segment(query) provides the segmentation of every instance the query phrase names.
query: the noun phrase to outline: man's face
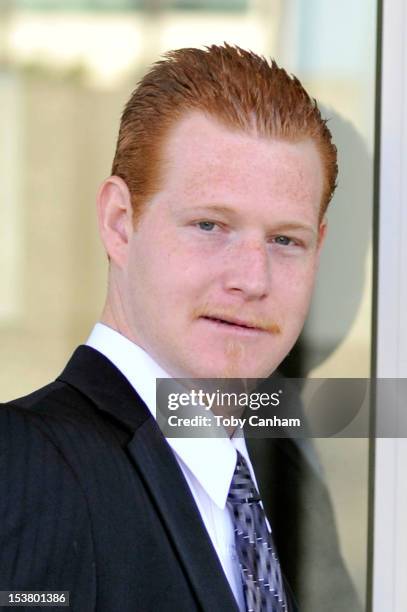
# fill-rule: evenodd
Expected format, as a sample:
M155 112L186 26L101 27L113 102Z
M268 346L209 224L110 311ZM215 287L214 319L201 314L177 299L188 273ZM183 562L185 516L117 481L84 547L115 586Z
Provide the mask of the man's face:
M323 171L320 155L311 140L296 144L252 136L230 130L199 113L193 113L180 120L171 133L164 148L164 179L162 188L148 203L130 241L123 277L122 298L130 338L142 347L174 377L266 377L280 364L295 342L302 328L308 309L315 277L323 229L318 220L323 187Z

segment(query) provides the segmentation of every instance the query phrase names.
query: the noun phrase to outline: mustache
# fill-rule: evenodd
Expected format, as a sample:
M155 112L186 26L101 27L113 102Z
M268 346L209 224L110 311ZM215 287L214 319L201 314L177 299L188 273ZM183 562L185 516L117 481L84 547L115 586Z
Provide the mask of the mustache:
M198 307L193 310L193 314L194 318L205 318L218 319L232 322L237 321L242 325L249 327L260 329L269 333L276 335L281 334L281 329L280 325L269 317L263 315L245 314L240 309L234 308L226 308L223 306L219 306L206 304L201 307Z

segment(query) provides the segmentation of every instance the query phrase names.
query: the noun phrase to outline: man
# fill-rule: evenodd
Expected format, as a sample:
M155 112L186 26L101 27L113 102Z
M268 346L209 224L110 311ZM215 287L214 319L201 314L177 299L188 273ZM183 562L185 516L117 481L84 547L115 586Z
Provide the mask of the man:
M102 184L98 196L99 231L109 259L108 293L102 316L85 346L79 347L56 382L1 409L1 502L0 590L69 590L71 609L107 611L296 610L283 558L285 545L270 515L273 534L268 533L262 503L257 499L256 476L243 438L165 441L155 421L155 378L160 377L267 377L275 370L293 346L301 330L308 309L326 227L325 212L334 190L337 172L336 151L324 120L298 80L252 53L228 46L172 51L144 77L123 112L112 175ZM261 557L250 577L242 556L249 554L238 538L237 516L244 516L247 523L254 520L266 541L266 556L253 547L253 554ZM231 502L237 475L242 473L256 500L256 519Z

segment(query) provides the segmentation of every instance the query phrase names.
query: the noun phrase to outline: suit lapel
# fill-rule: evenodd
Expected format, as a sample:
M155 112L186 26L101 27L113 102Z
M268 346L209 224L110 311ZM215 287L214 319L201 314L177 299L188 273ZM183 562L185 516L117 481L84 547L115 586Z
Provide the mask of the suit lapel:
M170 448L162 436L152 418L138 429L128 447L129 452L133 458L148 489L154 500L162 521L166 525L169 536L173 543L185 572L189 578L193 589L203 609L211 612L214 610L237 611L236 603L211 542L200 517L188 486Z
M130 456L151 497L176 551L180 562L202 609L207 611L220 610L227 612L237 612L238 608L218 558L214 550L188 486L173 453L147 408L119 370L102 355L89 347L81 346L76 351L59 379L75 387L91 399L98 409L104 412L133 432L133 436L127 448Z

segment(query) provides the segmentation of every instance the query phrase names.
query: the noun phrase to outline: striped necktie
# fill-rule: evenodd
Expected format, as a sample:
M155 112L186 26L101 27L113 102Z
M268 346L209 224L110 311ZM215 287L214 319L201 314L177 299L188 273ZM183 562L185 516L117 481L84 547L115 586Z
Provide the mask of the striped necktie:
M251 477L249 469L243 456L238 452L238 457L227 500L227 505L232 517L234 528L236 549L240 565L246 607L248 612L287 612L287 605L280 566L271 534L268 529L265 515L258 492Z

